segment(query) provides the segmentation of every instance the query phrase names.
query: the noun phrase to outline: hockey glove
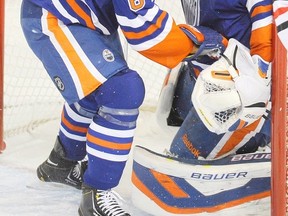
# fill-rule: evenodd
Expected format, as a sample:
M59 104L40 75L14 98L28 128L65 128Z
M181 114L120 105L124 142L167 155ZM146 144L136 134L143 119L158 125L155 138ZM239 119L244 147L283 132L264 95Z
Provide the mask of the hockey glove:
M235 84L235 88L238 93L242 103L242 111L239 116L239 120L230 127L229 131L233 131L249 125L263 116L269 108L268 106L270 98L271 88L271 64L264 61L260 56L256 56L250 57L249 51L245 50L243 45L238 42L235 46L233 53L227 53L232 61L229 63L231 64L228 70L233 78ZM230 41L235 43L236 40Z
M269 101L270 97L270 64L265 62L258 56L251 57L249 50L243 45L234 39L230 39L229 44L223 55L223 57L201 72L196 82L192 95L192 102L198 114L202 121L209 130L218 134L238 130L251 124L260 118L265 115L270 105ZM266 73L259 73L259 68L266 69Z
M191 54L184 59L184 61L188 61L195 60L200 57L206 55L213 59L219 59L221 55L224 51L228 43L227 39L217 32L207 27L201 26L192 26L184 24L180 24L179 26L184 33L193 41L196 46L198 46L198 50L194 53Z

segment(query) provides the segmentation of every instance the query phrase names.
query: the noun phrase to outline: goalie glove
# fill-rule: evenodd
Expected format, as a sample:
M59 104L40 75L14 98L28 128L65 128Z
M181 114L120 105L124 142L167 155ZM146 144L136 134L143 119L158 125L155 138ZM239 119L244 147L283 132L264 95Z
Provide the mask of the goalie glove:
M184 61L188 61L195 60L200 57L206 55L213 59L219 59L221 55L224 51L228 43L227 39L217 32L207 27L201 26L192 26L185 24L179 24L180 29L191 39L196 46L198 46L198 50L194 53L191 54L184 59Z
M270 64L265 62L258 56L251 57L248 49L240 43L234 39L230 39L228 46L223 55L223 57L201 72L196 82L194 90L192 94L192 101L197 112L202 121L209 130L218 134L243 128L251 124L263 116L266 112L268 102L270 98L270 80L269 76L271 71ZM259 67L263 70L268 69L259 73Z

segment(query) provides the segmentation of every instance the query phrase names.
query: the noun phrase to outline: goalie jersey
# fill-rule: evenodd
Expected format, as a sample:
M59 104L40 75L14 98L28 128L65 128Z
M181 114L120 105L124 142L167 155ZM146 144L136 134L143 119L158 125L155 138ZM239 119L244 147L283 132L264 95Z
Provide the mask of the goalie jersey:
M79 24L95 30L104 35L109 35L117 31L119 24L128 42L132 48L148 58L167 67L172 68L184 59L192 51L193 44L190 40L180 29L169 14L158 7L153 0L141 0L137 1L127 0L28 0L48 11L51 16L55 16L58 20L66 25L73 24Z
M203 1L199 0L182 0L182 4L185 16L186 22L191 25L201 25L209 27L219 32L228 39L233 38L239 41L247 47L251 49L251 55L259 55L266 61L271 62L272 58L272 0L207 0Z

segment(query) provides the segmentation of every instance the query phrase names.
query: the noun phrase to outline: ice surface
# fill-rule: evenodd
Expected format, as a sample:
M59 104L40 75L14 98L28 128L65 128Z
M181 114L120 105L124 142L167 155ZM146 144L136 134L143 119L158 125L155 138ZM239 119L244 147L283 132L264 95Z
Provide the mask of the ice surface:
M35 131L6 139L7 147L5 151L0 155L0 216L78 216L77 211L81 196L81 191L70 187L51 183L45 183L38 180L35 171L38 165L46 159L50 152L54 144L56 135L58 131L58 121L52 121L36 129ZM134 145L142 145L161 153L168 147L175 133L175 129L168 129L156 123L155 114L142 111L138 120L138 127L135 134ZM125 170L119 185L115 190L125 199L124 208L131 213L132 216L153 216L134 207L131 198L131 176L133 151L131 151L130 158L127 163ZM259 216L268 216L270 211L269 206L263 209L259 209ZM252 216L246 210L245 206L236 212L243 216ZM212 216L219 216L216 213ZM229 213L223 215L231 215Z
M0 216L74 216L78 215L77 211L81 196L81 191L69 187L51 183L44 183L38 180L35 171L38 165L46 159L50 152L54 144L55 138L58 131L58 121L53 121L44 125L32 132L20 135L6 140L7 146L6 150L0 155ZM141 114L138 123L139 126L136 133L134 145L139 145L152 146L156 149L160 150L164 149L162 144L168 143L171 138L163 131L158 127L154 120L154 114L150 113ZM134 207L130 199L131 187L130 177L132 168L132 154L131 154L119 186L115 189L122 197L126 202L124 207L134 216L147 216L150 215ZM162 137L160 141L159 137Z

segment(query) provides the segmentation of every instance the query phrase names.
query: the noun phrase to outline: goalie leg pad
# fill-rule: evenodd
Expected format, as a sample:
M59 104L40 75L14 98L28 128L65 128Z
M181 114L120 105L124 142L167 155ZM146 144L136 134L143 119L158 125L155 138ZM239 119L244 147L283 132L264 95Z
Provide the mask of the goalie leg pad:
M193 68L191 68L191 65L184 65L181 69L177 84L176 86L174 95L171 110L167 119L167 124L169 125L176 126L180 126L186 117L190 110L192 106L191 96L193 88L194 88L196 78L194 75Z
M259 153L231 156L223 159L212 161L186 160L182 161L176 158L170 158L139 146L136 146L134 150L133 170L132 179L133 184L132 195L132 200L135 205L141 209L153 215L163 216L190 215L207 215L204 213L217 213L217 215L239 215L239 209L245 209L245 213L249 212L252 215L259 215L259 208L266 207L266 211L269 212L270 194L270 153Z
M194 108L192 108L189 113L185 120L176 134L170 146L170 152L180 158L193 159L204 158L208 160L219 158L226 156L229 154L234 154L237 150L241 149L241 153L254 152L260 145L267 145L270 141L269 129L270 123L261 118L261 121L255 122L247 127L233 132L228 132L224 134L219 134L219 135L208 130L197 114ZM258 131L261 127L262 130Z
M170 147L170 152L180 158L198 159L200 157L206 158L209 154L212 151L224 135L218 135L208 130L198 116L193 107L189 113L185 120L178 131L173 140Z

